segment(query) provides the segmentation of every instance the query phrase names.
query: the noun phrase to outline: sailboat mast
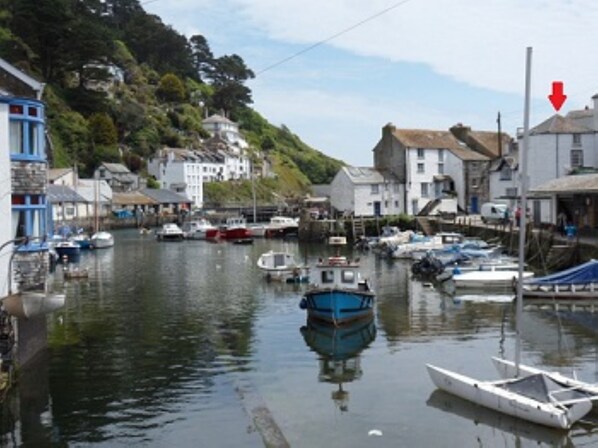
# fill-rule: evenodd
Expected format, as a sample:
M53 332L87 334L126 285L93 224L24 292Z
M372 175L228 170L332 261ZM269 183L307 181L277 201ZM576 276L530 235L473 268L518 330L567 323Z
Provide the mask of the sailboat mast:
M516 305L516 357L515 361L516 367L516 376L519 376L519 369L521 353L521 322L523 311L523 275L525 260L525 251L527 216L527 190L528 186L527 163L527 157L529 145L529 125L530 105L531 75L532 47L527 47L526 52L525 104L524 109L524 123L523 146L519 150L519 162L520 184L521 191L520 198L520 205L521 209L520 218L519 241L518 266L518 275Z

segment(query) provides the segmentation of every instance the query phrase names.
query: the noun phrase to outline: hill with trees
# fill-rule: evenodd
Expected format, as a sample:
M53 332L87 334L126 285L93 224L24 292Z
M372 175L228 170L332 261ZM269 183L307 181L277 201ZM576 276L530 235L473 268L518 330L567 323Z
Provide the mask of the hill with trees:
M255 163L260 164L259 154L269 161L277 175L275 179L260 181L262 191L278 191L289 195L302 194L313 184L330 182L342 164L305 144L285 126L275 127L252 108L252 93L245 83L255 75L238 54L214 56L206 38L200 34L186 38L156 16L146 13L138 0L0 0L0 56L4 59L47 84L43 100L47 103L48 129L51 140L51 162L54 168L77 165L82 175L89 175L102 162L123 162L134 172L143 173L146 159L165 146L179 148L198 148L208 135L202 127L202 118L208 114L224 112L231 120L238 122L250 146ZM232 189L221 186L208 186L206 193L226 202L232 190L247 191L246 187ZM246 192L239 196L230 200L246 198Z

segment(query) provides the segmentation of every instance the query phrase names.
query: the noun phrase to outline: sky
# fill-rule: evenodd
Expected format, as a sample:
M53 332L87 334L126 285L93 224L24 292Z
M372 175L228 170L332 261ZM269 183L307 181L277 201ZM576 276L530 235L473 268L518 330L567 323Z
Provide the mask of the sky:
M569 111L593 106L591 97L598 92L598 58L594 57L594 43L598 41L598 2L590 0L285 0L149 0L141 3L145 10L188 37L197 34L205 36L215 56L238 54L257 76L246 84L252 90L253 108L274 125L284 125L315 149L355 166L373 166L372 150L380 139L382 127L391 122L398 128L445 130L459 122L476 130L497 131L497 116L500 111L502 131L514 136L523 125L525 86L526 48L532 47L530 127L536 125L556 113L548 98L554 81L562 81L567 99L558 113L564 115Z

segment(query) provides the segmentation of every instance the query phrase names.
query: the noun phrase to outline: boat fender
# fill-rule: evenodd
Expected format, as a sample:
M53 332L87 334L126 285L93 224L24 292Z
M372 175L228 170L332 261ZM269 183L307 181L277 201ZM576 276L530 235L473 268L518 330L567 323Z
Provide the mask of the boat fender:
M460 275L461 273L461 271L459 267L457 266L455 266L452 271L453 275Z
M305 310L307 307L307 300L304 296L300 301L299 305L300 309Z

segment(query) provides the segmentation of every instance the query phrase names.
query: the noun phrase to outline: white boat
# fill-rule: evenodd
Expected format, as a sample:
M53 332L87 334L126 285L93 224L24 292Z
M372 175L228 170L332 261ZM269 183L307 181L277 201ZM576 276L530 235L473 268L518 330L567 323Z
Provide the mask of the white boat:
M94 249L107 248L114 246L114 238L112 234L108 232L104 231L100 231L93 234L91 238L91 245Z
M156 234L158 240L165 241L182 241L184 237L183 231L177 224L173 223L165 223L162 227Z
M294 218L282 216L275 216L271 218L266 230L266 236L275 238L276 237L286 237L298 234L298 221Z
M209 239L214 239L218 237L219 231L217 227L213 225L206 219L202 218L185 222L181 230L182 230L186 239L202 240Z
M489 381L479 380L429 364L426 364L428 372L436 387L465 399L505 414L548 426L563 429L568 429L592 410L593 406L592 400L598 399L595 391L589 394L585 391L580 391L569 383L558 381L558 377L541 372L517 378ZM521 199L521 208L526 211L527 201L527 152L529 137L530 70L531 48L527 48L526 77L526 97L523 145L520 149ZM526 220L526 216L522 213L519 237L519 257L517 283L516 319L517 335L515 372L520 373L519 355L521 344L521 318L523 310L523 296L522 292ZM496 271L490 271L494 274L506 274ZM509 278L514 274L507 271Z
M453 274L453 279L455 288L500 288L515 287L518 276L518 270L509 270L493 269L489 267L485 270L470 271L458 274ZM535 274L532 272L523 272L523 278L531 278Z
M593 403L585 394L577 393L571 388L556 382L548 376L543 375L496 381L480 381L427 363L427 370L432 380L437 387L460 397L474 402L478 404L513 416L544 425L568 430L573 424L592 410ZM549 389L544 398L535 394L534 386L540 389Z
M252 223L247 225L247 227L251 235L251 237L265 237L267 232L268 228L266 224L254 223Z
M328 245L333 246L343 246L347 244L347 240L346 236L330 236L328 239Z
M257 263L258 268L263 271L267 280L274 280L287 282L300 283L308 281L309 277L309 268L296 262L292 254L285 252L268 251L260 256Z

